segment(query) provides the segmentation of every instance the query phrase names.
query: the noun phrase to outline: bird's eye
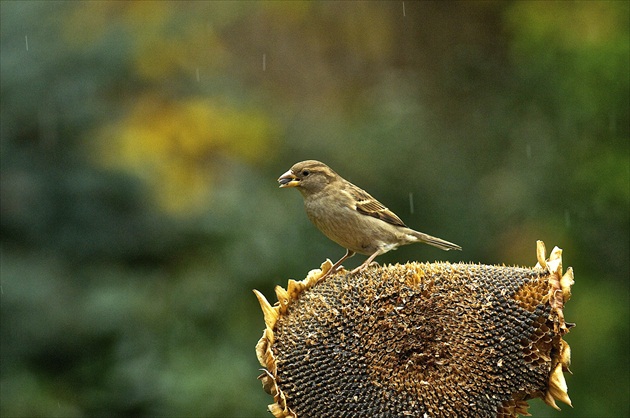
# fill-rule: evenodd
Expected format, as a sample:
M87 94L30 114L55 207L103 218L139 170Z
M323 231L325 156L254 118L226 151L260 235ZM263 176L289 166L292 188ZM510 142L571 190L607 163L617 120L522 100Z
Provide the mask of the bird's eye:
M303 170L302 173L302 175L306 177L307 176L311 173L310 172L309 170Z

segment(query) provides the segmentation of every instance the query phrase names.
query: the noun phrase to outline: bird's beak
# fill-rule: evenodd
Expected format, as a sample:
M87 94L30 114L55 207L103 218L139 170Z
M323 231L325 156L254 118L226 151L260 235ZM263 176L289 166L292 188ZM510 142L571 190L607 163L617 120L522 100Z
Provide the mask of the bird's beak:
M280 188L295 187L299 186L299 181L295 175L293 174L291 170L288 171L278 178L278 182L280 183Z

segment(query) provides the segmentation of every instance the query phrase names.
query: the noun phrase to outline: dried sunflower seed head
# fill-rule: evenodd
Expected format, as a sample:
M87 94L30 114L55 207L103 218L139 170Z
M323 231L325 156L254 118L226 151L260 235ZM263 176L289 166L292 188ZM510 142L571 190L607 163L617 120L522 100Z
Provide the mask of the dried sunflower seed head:
M534 268L442 263L420 263L370 268L356 275L340 272L319 283L318 279L330 266L329 260L299 283L290 279L287 289L276 287L278 302L273 307L260 292L255 291L264 313L266 328L255 350L264 371L260 378L266 391L275 398L269 409L275 417L364 416L487 416L508 417L527 415L528 399L539 397L556 409L556 399L571 405L563 372L569 370L570 348L562 338L569 328L564 320L563 305L570 296L573 274L571 268L562 276L561 250L556 247L546 259L544 244L539 241L537 251L538 265Z

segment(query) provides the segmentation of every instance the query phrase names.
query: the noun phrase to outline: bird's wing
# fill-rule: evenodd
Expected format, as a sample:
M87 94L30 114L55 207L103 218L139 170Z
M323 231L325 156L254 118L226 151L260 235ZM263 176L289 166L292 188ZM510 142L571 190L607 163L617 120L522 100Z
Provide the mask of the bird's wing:
M390 224L398 226L406 227L403 221L394 213L366 192L351 183L347 182L345 190L351 195L357 211L362 214L374 217Z

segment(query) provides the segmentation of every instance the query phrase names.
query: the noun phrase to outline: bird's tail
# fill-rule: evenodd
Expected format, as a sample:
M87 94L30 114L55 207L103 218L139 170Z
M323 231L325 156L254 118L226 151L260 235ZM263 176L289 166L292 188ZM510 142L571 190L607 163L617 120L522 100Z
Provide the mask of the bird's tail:
M412 234L420 241L436 247L446 251L453 250L459 250L463 249L460 246L442 239L425 234L417 231L413 231Z

